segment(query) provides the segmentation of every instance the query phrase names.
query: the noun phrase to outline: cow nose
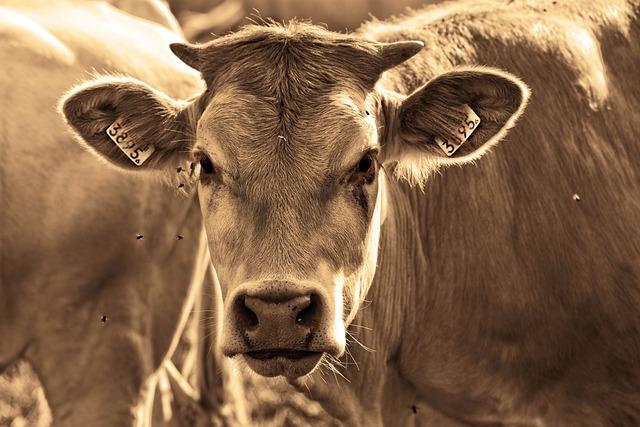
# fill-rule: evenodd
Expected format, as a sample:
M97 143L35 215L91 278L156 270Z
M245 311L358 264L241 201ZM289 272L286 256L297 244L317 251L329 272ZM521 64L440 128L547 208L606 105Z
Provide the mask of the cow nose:
M320 320L320 299L311 294L276 299L257 296L245 296L239 305L236 319L238 326L254 346L265 348L299 348L306 347L310 334Z

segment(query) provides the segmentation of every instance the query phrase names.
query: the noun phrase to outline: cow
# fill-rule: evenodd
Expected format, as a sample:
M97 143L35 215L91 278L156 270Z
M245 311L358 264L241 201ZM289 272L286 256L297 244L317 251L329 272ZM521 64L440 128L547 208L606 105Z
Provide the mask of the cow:
M175 394L185 407L193 394L179 394L179 375L165 367L200 288L210 281L208 253L198 202L188 185L189 165L176 164L168 183L140 180L128 173L104 167L97 158L78 145L56 111L59 98L73 86L97 73L132 75L142 79L176 97L187 98L201 91L199 75L173 56L167 45L184 40L166 6L160 0L105 2L61 0L49 1L1 1L0 6L1 108L0 131L2 208L0 212L1 281L0 286L0 371L21 357L31 363L43 384L55 426L130 426L149 417L143 414L136 417L141 390L154 381L153 374L158 368L171 382ZM187 408L198 412L197 404ZM218 379L208 376L209 384Z
M326 411L344 425L468 425L623 426L640 424L640 182L638 178L640 99L637 71L640 67L639 2L634 1L548 2L542 3L463 0L426 8L386 22L372 21L353 34L335 33L303 22L254 24L203 45L171 44L172 52L199 73L207 89L187 102L128 76L104 77L78 85L62 102L61 111L82 145L109 164L143 177L166 176L177 162L194 161L199 164L194 174L204 224L224 303L219 349L239 365L262 376L287 381L322 404ZM135 165L130 156L145 152L145 165ZM336 374L336 383L323 378L324 372Z

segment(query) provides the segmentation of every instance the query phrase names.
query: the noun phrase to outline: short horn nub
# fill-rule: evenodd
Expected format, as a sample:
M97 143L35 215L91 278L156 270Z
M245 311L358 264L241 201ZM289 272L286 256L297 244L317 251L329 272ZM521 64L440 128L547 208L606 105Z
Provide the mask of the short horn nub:
M420 41L399 41L401 42L385 43L382 44L379 50L379 72L381 73L402 63L414 56L424 48L424 43Z
M189 66L201 72L202 60L201 48L197 46L189 44L183 43L172 43L169 47L174 54L183 62Z

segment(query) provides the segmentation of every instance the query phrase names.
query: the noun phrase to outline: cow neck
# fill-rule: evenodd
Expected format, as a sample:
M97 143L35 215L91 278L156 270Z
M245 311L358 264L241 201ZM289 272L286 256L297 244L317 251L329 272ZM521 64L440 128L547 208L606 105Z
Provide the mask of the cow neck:
M406 321L411 319L419 308L416 299L417 278L425 276L426 265L418 227L416 223L415 206L416 190L389 178L387 182L387 217L382 226L376 274L365 303L349 328L349 332L352 336L348 347L350 354L344 357L348 367L345 373L356 393L369 399L381 398L384 380L379 384L373 384L381 375L371 375L372 372L385 372L389 364L394 364L399 356L398 352L402 341L413 339L402 335L409 329L404 326ZM373 391L379 396L370 396ZM355 358L358 368L353 364Z

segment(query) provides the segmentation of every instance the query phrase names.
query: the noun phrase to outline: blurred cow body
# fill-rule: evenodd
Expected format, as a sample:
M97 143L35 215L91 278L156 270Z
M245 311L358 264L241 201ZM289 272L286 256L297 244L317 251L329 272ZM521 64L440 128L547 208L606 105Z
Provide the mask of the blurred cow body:
M52 412L54 425L74 426L133 425L133 410L144 382L160 365L175 345L175 334L185 319L184 309L197 291L208 267L208 253L201 233L202 223L196 200L158 182L138 180L116 169L103 167L92 155L81 149L60 120L57 110L58 99L75 84L96 73L134 75L186 99L201 89L197 76L172 55L167 44L181 40L173 18L159 1L137 2L125 12L104 2L68 1L5 1L0 2L1 107L2 197L1 221L2 279L0 286L0 368L20 357L27 359L39 374ZM182 172L171 185L177 187Z
M307 19L337 31L354 30L372 16L382 19L404 11L408 8L418 8L434 1L430 0L275 0L171 0L169 3L181 22L186 38L192 41L204 42L228 31L236 29L249 19L260 19L257 17L266 17L282 22L292 19Z
M634 76L640 67L638 3L619 1L572 5L489 2L477 5L464 1L431 8L387 23L368 23L352 38L303 25L252 27L204 46L173 46L177 56L201 71L209 90L188 106L132 79L99 80L81 86L66 98L64 112L69 123L95 153L124 168L132 167L102 133L117 113L131 117L137 136L155 135L160 152L146 170L166 170L168 159L188 153L201 159L199 190L209 241L225 249L213 254L226 301L222 348L264 376L285 375L345 425L637 425L640 421L640 282L639 176L634 166L640 158L637 127L640 96ZM482 119L476 135L462 145L462 154L444 158L428 131L437 123L441 132L449 123L437 113L459 103L469 104ZM473 161L485 142L492 147L523 110L527 91L513 76L486 68L449 69L472 64L499 67L522 77L533 89L531 104L509 139L473 167L451 168L437 176L435 166ZM304 378L322 352L324 363L342 352L345 326L364 346L351 342L345 368L336 367L348 381L329 382L317 369ZM364 155L344 181L345 152L334 153L341 143L353 161L362 145L379 148L384 171L377 175L374 161ZM194 132L190 141L178 141L145 116L147 110L165 118L166 127ZM396 179L404 177L426 186L424 193ZM86 123L85 116L102 113L100 123ZM420 40L428 46L420 52L416 42L387 44L407 40ZM356 312L366 298L370 306ZM489 128L500 137L486 136Z
M172 13L167 3L163 0L103 0L107 3L120 10L141 18L157 23L169 29L178 34L181 34L181 29L175 17Z

